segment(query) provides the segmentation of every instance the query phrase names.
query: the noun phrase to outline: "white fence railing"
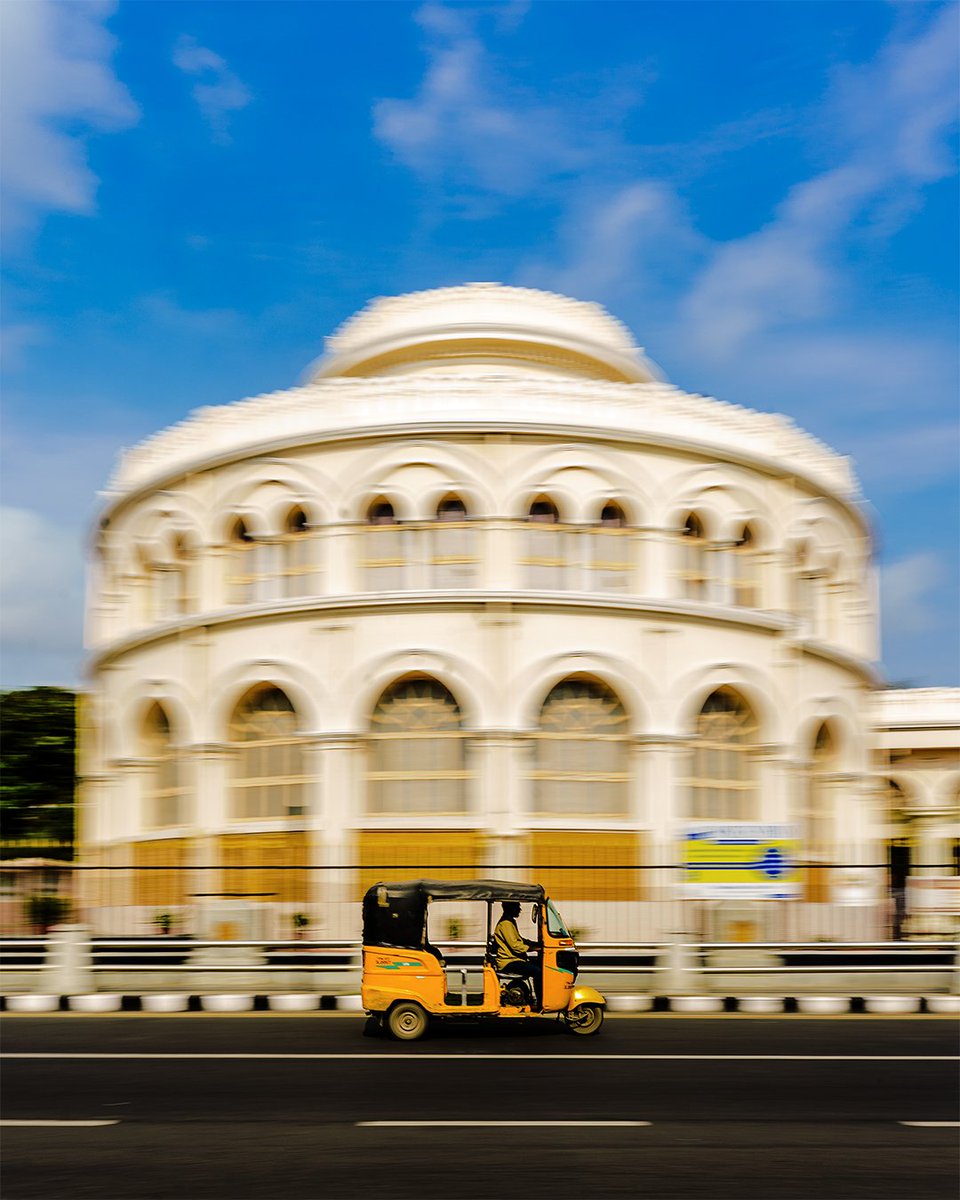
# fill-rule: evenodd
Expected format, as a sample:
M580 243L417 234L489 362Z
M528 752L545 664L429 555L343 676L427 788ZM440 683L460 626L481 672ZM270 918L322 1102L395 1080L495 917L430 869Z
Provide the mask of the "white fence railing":
M361 966L361 944L354 940L216 941L158 935L150 938L92 938L84 927L64 926L43 937L0 939L0 975L4 991L67 994L98 990L147 991L160 989L201 992L223 987L260 990L357 991ZM746 943L677 941L669 942L587 942L580 945L580 974L615 991L626 989L668 994L729 993L766 986L803 991L829 986L853 993L906 990L960 993L960 950L955 939L917 942L866 941L857 943L785 942ZM483 941L439 941L450 967L475 964L483 957Z

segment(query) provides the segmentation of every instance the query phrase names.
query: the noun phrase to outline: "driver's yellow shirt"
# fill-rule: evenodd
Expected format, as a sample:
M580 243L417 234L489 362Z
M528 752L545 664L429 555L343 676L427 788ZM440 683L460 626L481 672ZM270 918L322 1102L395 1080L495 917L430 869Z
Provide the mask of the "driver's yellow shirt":
M502 917L495 928L494 936L496 968L501 969L513 962L520 961L526 961L527 953L527 942L519 933L515 922L512 918Z

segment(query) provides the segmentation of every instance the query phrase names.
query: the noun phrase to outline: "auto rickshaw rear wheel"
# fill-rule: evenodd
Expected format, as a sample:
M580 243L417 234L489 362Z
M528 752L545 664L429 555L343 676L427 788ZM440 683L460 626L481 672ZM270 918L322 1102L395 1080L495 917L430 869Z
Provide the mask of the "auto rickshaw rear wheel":
M599 1005L593 1004L581 1004L566 1013L567 1028L573 1033L586 1036L593 1035L599 1032L603 1024L604 1014L603 1008Z
M416 1002L400 1002L390 1009L386 1019L387 1028L392 1037L398 1040L417 1040L425 1034L428 1026L427 1012Z

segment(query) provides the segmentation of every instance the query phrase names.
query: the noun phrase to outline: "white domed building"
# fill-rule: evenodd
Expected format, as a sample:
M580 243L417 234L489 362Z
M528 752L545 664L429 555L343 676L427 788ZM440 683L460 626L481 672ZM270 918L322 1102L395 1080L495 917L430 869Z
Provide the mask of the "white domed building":
M680 391L666 382L623 326L597 306L548 293L481 283L375 301L339 329L300 387L198 412L125 454L105 496L89 591L90 690L83 743L82 833L86 863L155 869L105 874L90 905L106 925L118 905L132 905L144 930L159 907L185 913L201 897L250 901L282 935L295 912L309 917L320 935L353 928L360 889L382 875L524 871L546 882L593 936L653 936L674 922L659 900L686 821L796 823L809 860L882 863L891 831L877 749L877 600L869 529L849 462L781 418ZM958 762L945 762L937 836L955 838ZM822 871L806 899L829 907L832 884Z

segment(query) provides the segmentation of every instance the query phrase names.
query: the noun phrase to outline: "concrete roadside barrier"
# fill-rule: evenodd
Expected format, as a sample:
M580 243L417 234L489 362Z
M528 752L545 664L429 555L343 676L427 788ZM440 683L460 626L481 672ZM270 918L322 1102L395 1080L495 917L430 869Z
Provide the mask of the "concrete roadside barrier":
M960 1014L960 995L944 995L932 995L924 997L925 1004L927 1012L942 1015Z
M203 1011L215 1013L230 1013L251 1011L254 1006L254 998L253 994L226 993L220 994L201 995L200 1004Z
M8 1012L31 1013L53 1012L59 1010L61 999L59 995L37 994L21 994L5 997L5 1007Z
M122 1006L122 996L114 993L89 993L85 994L72 995L67 998L69 1011L83 1013L107 1013L120 1011Z
M190 996L186 993L157 993L155 994L145 994L139 997L142 1011L154 1013L172 1013L188 1011Z
M908 996L868 996L864 998L865 1012L879 1014L898 1014L919 1012L921 1005L920 997Z
M785 1008L785 998L773 996L748 996L738 998L736 1002L736 1008L738 1012L755 1015L783 1013Z
M647 1012L653 1009L654 999L651 995L639 994L635 995L627 994L614 994L606 997L607 1001L607 1011L611 1013L626 1013Z
M268 1006L270 1011L283 1012L304 1012L317 1010L320 1006L320 998L318 994L304 993L268 995Z
M835 1015L850 1012L851 997L841 996L799 996L797 1000L797 1007L799 1012L810 1015Z
M345 995L336 997L336 1008L339 1011L352 1012L360 1012L364 1011L362 1001L360 995Z
M709 1013L724 1012L724 1001L722 997L716 996L670 996L669 1001L670 1011L678 1013Z

